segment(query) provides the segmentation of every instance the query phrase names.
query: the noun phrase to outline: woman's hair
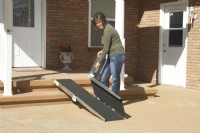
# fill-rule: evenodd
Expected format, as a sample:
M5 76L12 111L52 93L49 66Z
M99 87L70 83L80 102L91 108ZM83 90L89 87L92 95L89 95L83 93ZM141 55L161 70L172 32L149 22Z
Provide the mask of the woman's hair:
M105 15L101 12L98 12L94 14L93 19L93 24L96 28L96 22L101 21L101 23L102 21L104 28L107 23Z

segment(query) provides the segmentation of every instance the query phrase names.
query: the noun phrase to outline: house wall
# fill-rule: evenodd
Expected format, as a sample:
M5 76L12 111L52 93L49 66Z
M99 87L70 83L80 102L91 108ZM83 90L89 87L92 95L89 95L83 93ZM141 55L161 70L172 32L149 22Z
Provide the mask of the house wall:
M3 23L3 12L4 12L3 8L3 4L4 4L2 0L0 0L0 23Z
M91 66L93 60L94 59L90 57L95 57L95 52L91 51L93 50L88 49L88 1L78 0L47 0L47 52L46 59L47 57L46 64L47 68L62 68L63 66L60 61L59 56L60 56L58 47L57 49L56 47L57 45L61 45L64 40L63 37L64 35L67 40L73 41L72 45L73 51L75 57L71 66L74 70L88 70Z
M198 19L194 20L193 25L188 25L188 43L187 60L187 79L186 77L187 82L186 86L189 88L196 89L200 90L200 1L194 0L190 0L189 6L193 6L195 10L198 15Z
M135 79L139 80L140 81L150 82L157 83L158 79L158 64L159 44L159 32L160 26L159 28L160 22L160 5L161 3L165 3L174 1L176 0L150 0L152 1L145 0L141 0L137 2L139 3L138 10L139 10L138 23L139 33L138 31L139 36L138 43L139 41L138 51L139 57L138 55L138 60L137 73L135 77Z
M151 82L156 83L158 79L157 74L158 76L158 66L159 34L159 28L160 4L163 3L172 2L177 0L164 0L156 1L140 0L139 3L139 21L138 25L139 31L139 44L138 49L139 57L138 55L137 73L135 77L134 75L134 78L140 81ZM189 30L188 31L188 36L187 63L187 69L186 86L187 88L196 89L200 89L200 39L199 35L200 27L200 22L199 24L200 19L198 19L194 21L193 26L189 25L188 26ZM189 6L193 6L198 15L200 16L200 2L194 1L196 0L189 0Z
M73 52L75 56L73 62L70 66L75 70L80 70L89 71L96 57L96 53L101 49L97 48L88 48L88 1L76 0L47 0L47 54L46 58L47 58L46 64L47 68L59 68L64 67L60 61L59 56L59 49L55 47L63 42L62 36L67 33L66 38L68 37L73 38ZM137 26L138 22L137 21L138 17L137 0L133 1L134 0L125 0L125 26L126 24L125 31L125 36L126 50L127 58L125 67L126 73L130 75L136 74L137 60L138 34L136 34L138 29Z
M160 4L175 1L177 0L125 0L125 44L126 54L125 73L139 81L157 83L158 79L158 60L159 40L159 36ZM88 48L88 1L78 0L47 0L47 63L47 68L55 68L57 69L63 67L62 63L60 62L59 55L59 49L55 47L63 42L62 36L66 34L66 38L72 39L73 43L73 51L75 58L70 66L77 71L89 71L95 59L97 51L101 50L97 48ZM190 28L188 36L188 48L187 71L187 87L189 88L196 89L200 88L200 65L199 63L200 43L198 31L200 31L199 27L200 25L198 18L194 23L193 28ZM190 0L190 4L195 6L195 9L198 13L200 9L199 3L194 0Z
M137 26L138 24L138 16L139 12L138 8L138 4L137 0L126 0L125 3L125 27L124 31L125 41L126 61L125 66L125 73L131 76L135 79L136 79L137 71L138 61L139 53L138 55L139 37L139 31Z

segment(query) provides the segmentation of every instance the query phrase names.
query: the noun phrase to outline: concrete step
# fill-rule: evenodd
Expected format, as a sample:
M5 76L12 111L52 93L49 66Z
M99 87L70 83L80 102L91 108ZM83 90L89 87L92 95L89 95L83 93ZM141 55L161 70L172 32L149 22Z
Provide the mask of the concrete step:
M34 89L33 91L24 93L17 93L12 96L6 96L6 97L1 94L0 95L0 107L1 109L8 108L12 108L28 106L37 106L42 105L59 104L70 103L72 102L71 97L66 94L61 90L58 88L45 88L47 89L41 88L37 88L39 89ZM89 87L84 88L90 93L93 95L94 94L92 89L93 88Z
M40 80L14 80L12 84L13 86L13 96L8 96L6 97L2 95L3 93L3 84L4 83L0 82L0 89L1 87L0 94L0 104L1 108L8 108L15 107L43 105L67 103L71 103L71 98L56 86L54 84L51 79L44 79ZM125 90L121 90L120 95L122 98L122 100L132 99L139 98L147 98L152 96L154 97L158 90L147 87L141 86L133 86L133 78L131 77L126 77L125 80ZM88 79L80 79L74 81L81 86L93 95L94 95L90 80Z
M0 107L1 109L8 108L13 108L25 106L35 106L44 105L57 104L70 103L72 102L71 97L70 97L61 90L58 88L45 88L47 89L41 88L42 89L38 88L39 89L34 89L34 90L30 92L14 94L13 96L5 97L1 95L0 98ZM122 100L126 100L138 98L146 99L150 97L154 97L157 93L157 91L158 90L147 87L137 87L133 86L123 90L121 90L120 95L122 98ZM94 93L92 87L84 87L87 91L93 95L94 95Z
M45 88L43 89L49 88L53 88L57 87L53 84L52 80L48 79L34 80L26 80L23 79L19 80L13 80L12 83L13 93L28 92L32 91L34 89L40 89ZM83 87L86 87L91 86L91 83L89 79L85 78L86 79L79 79L75 81L78 84ZM132 85L133 83L133 78L131 77L125 77L124 82L125 80L125 87L128 87ZM3 83L0 80L0 91L2 91L4 87Z
M3 90L4 86L3 82L1 80L0 82L0 91Z
M50 91L34 91L25 93L17 94L16 94L12 96L7 97L1 96L1 103L0 105L2 109L5 108L21 107L26 106L44 105L55 104L66 103L70 101L70 97L66 95L66 94L61 91L57 89L58 90Z
M123 100L136 99L147 99L152 97L156 97L157 92L158 93L157 89L152 88L145 86L128 86L130 87L126 87L125 90L121 90L119 95L120 95Z

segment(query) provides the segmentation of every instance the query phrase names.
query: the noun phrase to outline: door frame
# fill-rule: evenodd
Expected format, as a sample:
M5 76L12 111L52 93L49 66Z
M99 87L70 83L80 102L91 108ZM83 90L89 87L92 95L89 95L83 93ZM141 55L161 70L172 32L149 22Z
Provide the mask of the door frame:
M163 78L162 80L163 73L162 75L163 71L162 65L163 63L163 50L164 34L164 28L162 27L165 27L164 16L165 18L165 7L170 6L184 4L186 7L186 15L187 13L188 14L188 11L189 10L188 5L188 0L183 0L185 1L181 1L165 3L160 4L160 25L159 42L159 51L158 68L158 84L163 84ZM187 46L188 44L187 45L188 35L187 37L188 33L188 16L189 15L187 15L185 22L186 20L186 31L185 48L185 60L187 61ZM183 86L184 89L186 86L186 79L185 82ZM186 71L185 73L185 80L186 78ZM187 65L187 62L186 63L185 69ZM185 71L187 70L186 68Z
M42 21L41 26L42 26L41 33L42 31L41 35L41 39L42 49L42 54L41 52L42 56L42 61L41 59L42 63L42 67L41 65L42 68L46 68L46 0L42 0L41 3L42 1L42 6L41 4L42 10L41 9L42 13L41 18L42 16L41 21Z
M41 59L42 57L41 62L41 66L38 67L46 68L46 0L41 0L41 9L42 7L41 12L41 47L42 45L41 56L42 56ZM3 15L2 15L3 17L3 22L6 27L6 18L5 18L6 16L4 15L5 13L5 8L3 8ZM6 1L8 0L3 0L2 1L2 2L4 6L2 7L5 7L5 2Z

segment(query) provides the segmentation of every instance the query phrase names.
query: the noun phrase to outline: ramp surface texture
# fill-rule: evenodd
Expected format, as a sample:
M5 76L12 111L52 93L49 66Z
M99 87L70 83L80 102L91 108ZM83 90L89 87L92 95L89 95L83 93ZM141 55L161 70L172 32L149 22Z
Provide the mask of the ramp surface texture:
M87 109L94 114L103 120L106 121L121 120L125 118L119 114L119 113L115 111L104 103L96 98L83 88L79 85L74 82L73 80L69 79L56 79L58 80L54 80L54 83L61 89L70 96L72 97L72 100L76 102L77 101L81 104Z
M98 59L98 57L97 57L89 73L89 76L88 76L91 81L91 82L95 96L107 105L114 109L114 110L120 114L120 115L125 116L125 113L121 98L112 91L107 87L101 83L101 77L104 71L106 64L108 61L109 60L105 59L104 60L101 64L101 66L97 69L96 70L95 65Z
M90 78L93 88L94 93L96 97L97 97L103 102L112 108L123 116L125 116L125 113L121 98L122 97L120 97L117 95L107 87L100 82L94 78Z

